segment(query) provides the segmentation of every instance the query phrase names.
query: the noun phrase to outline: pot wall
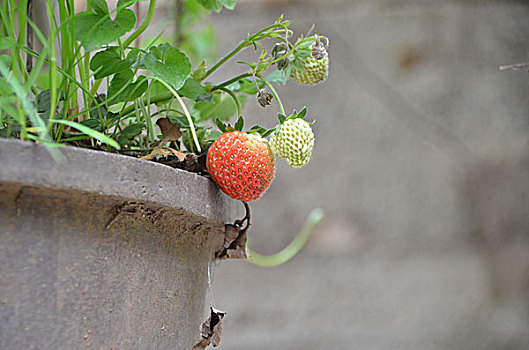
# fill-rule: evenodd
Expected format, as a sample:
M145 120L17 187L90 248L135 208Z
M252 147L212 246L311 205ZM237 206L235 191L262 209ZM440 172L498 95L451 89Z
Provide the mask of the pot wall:
M165 348L190 349L199 336L198 327L204 317L205 296L208 282L208 267L216 251L223 243L223 225L220 219L196 215L181 207L171 207L144 201L136 201L118 196L31 185L31 174L27 184L5 180L7 169L2 166L0 185L0 349L38 348L69 349L85 347L112 349L144 349ZM21 153L9 153L5 141L1 139L0 164L4 164L8 153L22 163ZM137 163L131 158L121 157L127 163L132 174ZM37 147L37 152L43 151L40 146L14 142L16 147ZM60 151L67 156L81 150L67 149ZM175 172L172 168L160 166L156 171ZM196 181L206 180L201 184L209 187L209 181L197 176ZM222 213L223 208L215 207L216 212ZM111 165L116 166L116 158L112 158ZM189 194L190 202L198 199ZM94 156L108 156L102 152ZM214 204L204 201L203 206Z

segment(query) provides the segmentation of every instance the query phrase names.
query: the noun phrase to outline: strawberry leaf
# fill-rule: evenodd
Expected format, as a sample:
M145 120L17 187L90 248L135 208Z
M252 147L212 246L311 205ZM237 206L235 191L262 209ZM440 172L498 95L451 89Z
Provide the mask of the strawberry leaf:
M286 116L280 113L278 113L278 117L280 124L283 124L285 122L286 118Z
M235 8L237 0L219 0L219 1L225 8L229 10L233 10Z
M129 31L133 29L136 22L136 17L133 11L129 9L125 9L118 12L114 20L111 19L107 8L105 13L105 7L100 1L94 8L95 12L88 11L77 14L74 18L75 24L74 38L81 42L82 46L88 51L92 51L104 45L116 40Z
M183 87L184 84L191 73L191 63L187 56L179 50L179 49L168 44L163 44L156 47L152 47L149 52L145 57L144 61L145 67L157 77L177 90Z
M134 63L134 59L128 57L124 60L122 60L119 52L119 48L115 46L111 46L104 50L96 53L92 58L90 62L90 69L95 72L94 78L98 79L118 73L127 69L131 68L133 63Z

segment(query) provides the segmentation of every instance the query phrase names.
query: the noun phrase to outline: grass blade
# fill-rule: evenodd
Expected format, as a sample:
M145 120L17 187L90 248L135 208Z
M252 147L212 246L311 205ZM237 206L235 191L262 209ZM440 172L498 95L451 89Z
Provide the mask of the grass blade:
M53 123L63 124L78 130L88 136L108 145L113 147L118 150L120 149L119 143L113 139L99 132L79 123L68 120L60 120L52 120Z

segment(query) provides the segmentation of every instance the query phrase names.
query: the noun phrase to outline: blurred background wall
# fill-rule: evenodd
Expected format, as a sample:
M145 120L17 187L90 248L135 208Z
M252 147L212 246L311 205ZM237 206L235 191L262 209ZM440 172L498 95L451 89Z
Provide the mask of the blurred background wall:
M220 349L232 350L398 349L415 350L442 349L529 350L529 74L526 70L499 71L498 65L529 61L529 3L525 1L419 0L239 0L234 12L225 10L210 17L219 38L218 52L221 56L236 46L243 37L275 21L282 14L293 21L297 37L315 24L317 33L330 37L330 75L327 83L313 87L301 87L292 82L278 88L288 112L308 106L308 120L315 119L316 144L312 161L303 169L292 169L279 160L276 179L266 195L252 205L251 247L262 254L276 253L292 240L312 208L320 207L328 214L303 251L287 264L276 268L260 268L241 261L223 261L214 268L208 303L227 312ZM275 104L264 110L251 99L244 110L247 125L275 126L277 120ZM175 3L163 1L155 18L161 28L170 25ZM218 83L246 69L232 61L229 70L215 73L210 79ZM256 55L251 49L238 58ZM234 202L234 219L240 208Z
M277 1L239 0L237 8L211 16L219 37L219 55L226 53L246 35L272 22L281 14L294 21L295 34L305 33L314 22L317 33L330 37L330 75L327 83L314 87L301 87L292 82L278 88L288 111L308 105L308 119L315 119L316 145L311 163L302 169L292 169L280 162L273 185L262 199L252 204L253 225L249 232L252 248L262 253L275 253L291 241L313 207L322 207L328 215L302 253L283 266L269 269L256 267L241 261L224 261L215 268L210 303L226 312L221 349L529 349L529 74L524 70L499 71L498 65L529 61L529 3L522 1L429 1L423 0ZM275 105L262 109L252 100L246 106L245 118L272 127L277 122ZM232 75L217 73L211 79L218 82ZM245 70L233 62L231 74Z

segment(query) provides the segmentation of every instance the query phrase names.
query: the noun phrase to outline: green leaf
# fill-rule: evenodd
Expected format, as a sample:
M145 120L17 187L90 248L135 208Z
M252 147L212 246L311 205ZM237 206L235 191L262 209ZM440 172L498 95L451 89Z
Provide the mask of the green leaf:
M235 8L237 1L238 0L219 0L222 5L226 8L230 10L233 10Z
M115 74L125 70L131 68L134 61L131 59L122 60L119 51L118 47L113 46L106 49L106 50L98 52L93 56L90 62L90 69L95 72L94 79L101 79L101 78Z
M280 113L278 113L278 117L280 124L283 124L286 119L286 116Z
M104 143L119 150L120 146L116 141L105 135L99 132L79 123L67 120L59 119L53 119L52 122L54 123L63 124L71 127L78 130L88 136Z
M238 81L234 83L229 85L227 88L235 92L239 92L248 94L253 95L257 93L258 91L255 86L253 79L249 78L245 78ZM259 89L263 88L265 84L261 79L256 79Z
M289 70L290 66L283 70L278 70L274 71L267 76L267 80L271 83L286 83L290 75L291 70Z
M1 77L0 78L0 96L4 96L12 94L13 92L9 84L5 78ZM2 64L6 67L10 67L12 63L12 60L10 56L6 55L0 55L0 60Z
M133 4L139 2L144 1L146 0L119 0L116 7L117 8L119 9L121 7L129 7Z
M5 50L9 49L18 45L18 43L14 38L8 37L3 37L1 38L0 39L0 50ZM5 56L9 57L10 56L4 55L1 56ZM7 65L8 67L11 65Z
M95 130L100 131L101 131L101 124L98 120L94 119L87 119L80 122L80 124L81 124Z
M130 140L139 135L142 131L146 124L140 123L136 124L132 124L126 127L122 130L121 134L129 140Z
M0 60L6 67L10 67L12 63L12 59L11 56L7 55L0 55ZM0 48L1 50L1 46Z
M216 131L209 131L211 132L207 135L207 139L206 141L212 142L214 141L222 135L222 133L218 131L214 130Z
M95 13L97 14L101 14L105 15L109 13L108 5L107 4L105 0L91 0L91 6Z
M235 105L231 97L225 93L221 95L214 95L212 102L197 102L194 108L199 112L200 116L200 121L209 119L213 119L217 117L223 120L229 120L233 116L237 115L237 110ZM243 95L238 97L241 103L245 103L245 96Z
M8 82L2 77L0 77L0 96L7 96L12 94L13 92Z
M244 121L242 117L243 116L239 116L239 117L236 123L235 124L234 129L239 131L243 131L242 130L244 126Z
M16 107L15 107L17 100L18 99L14 96L0 96L0 109L5 111L8 115L10 115L15 118L18 118L18 112Z
M302 72L306 70L305 69L303 65L300 60L294 60L293 62L292 60L291 66L293 66L297 69Z
M192 78L191 77L186 80L186 81L182 87L177 91L180 96L183 96L188 98L192 100L197 100L198 97L202 96L207 94L207 89L198 82Z
M112 80L108 92L108 96L110 100L111 105L116 103L123 102L132 101L141 96L146 90L148 86L148 82L145 76L140 76L138 77L135 82L132 82L134 78L134 73L129 69L115 74Z
M91 51L116 40L134 28L136 17L133 11L128 8L118 12L114 20L111 19L108 14L96 13L89 11L83 12L78 14L74 17L75 21L75 25L74 38L79 41L86 50ZM97 9L101 12L101 7Z
M192 75L194 79L198 81L202 81L204 78L206 74L207 70L206 64L204 60L202 60L199 66L194 70Z
M202 5L202 6L208 10L213 11L219 12L222 8L222 4L218 1L220 0L198 0L196 1Z
M145 67L157 77L171 86L176 90L179 90L185 83L191 72L191 63L185 54L183 53L175 47L173 47L168 44L162 44L157 47L153 47L145 57L144 61Z
M179 116L174 115L170 115L169 118L171 122L178 125L181 129L184 128L190 128L189 122L185 116L177 115ZM191 117L193 122L195 121L195 120L192 115Z
M89 113L90 117L97 120L103 119L107 119L108 112L108 108L106 104L102 104L105 100L106 99L106 95L104 94L100 94L95 96L95 100L98 102L92 102L90 106L91 107ZM99 105L99 107L95 106Z

